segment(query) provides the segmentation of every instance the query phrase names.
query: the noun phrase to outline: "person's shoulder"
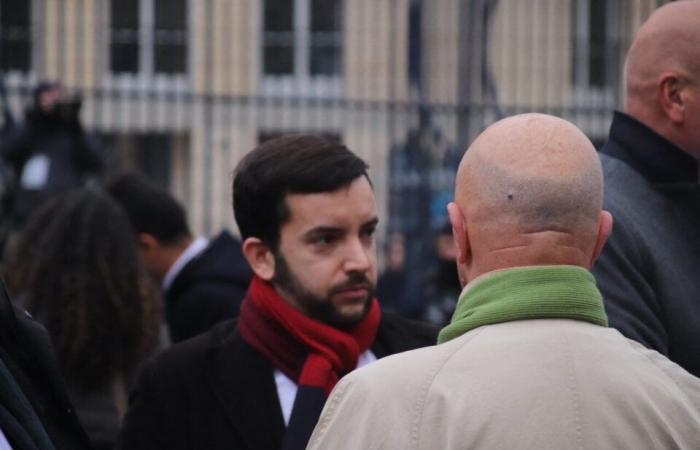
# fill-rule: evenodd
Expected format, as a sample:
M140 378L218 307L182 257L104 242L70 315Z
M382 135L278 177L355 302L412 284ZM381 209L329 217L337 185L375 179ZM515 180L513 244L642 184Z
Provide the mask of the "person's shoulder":
M613 173L618 170L626 171L630 171L634 172L634 170L629 166L621 160L615 157L602 152L599 152L598 154L605 174L608 175Z
M6 296L6 302L3 306L2 316L0 319L0 325L3 329L1 335L12 333L14 340L19 343L29 352L34 356L49 357L53 357L51 340L48 332L44 326L33 318L30 313L13 302Z
M601 153L601 159L604 170L604 209L611 212L616 223L624 223L630 226L637 226L647 221L643 218L656 218L664 216L665 200L654 189L648 180L623 161ZM619 232L623 227L615 225L614 234Z
M415 347L436 344L439 329L436 325L403 317L395 313L383 310L380 325L380 331L385 334L393 336L405 336L411 341L416 343Z
M599 153L604 175L605 195L615 195L616 192L626 192L636 190L651 190L652 188L648 180L641 174L632 167L622 160L603 153Z
M426 392L444 369L449 360L464 347L464 339L457 339L443 344L435 344L409 350L390 355L357 369L344 377L340 382L352 385L352 389L375 392L378 396L383 392L404 392L410 395L416 388Z
M230 339L234 339L236 335L237 319L232 319L220 323L207 331L191 338L172 345L163 350L152 358L147 364L149 370L161 373L175 373L195 367L200 367L203 358L205 358L208 352L212 349L225 344Z
M693 375L684 368L664 355L653 349L647 347L635 340L626 337L615 330L618 339L626 344L630 352L644 358L643 361L652 365L660 372L655 375L663 377L667 377L690 399L695 402L700 414L700 379ZM658 381L654 384L661 384Z

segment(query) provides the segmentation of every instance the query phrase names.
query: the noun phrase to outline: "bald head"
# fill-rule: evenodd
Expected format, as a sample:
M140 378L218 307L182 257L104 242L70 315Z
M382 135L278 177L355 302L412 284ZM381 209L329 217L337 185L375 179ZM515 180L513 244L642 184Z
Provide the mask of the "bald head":
M688 98L681 94L689 88L694 90L697 97L697 86L700 81L700 0L687 0L668 3L655 11L638 31L628 53L625 68L625 77L627 97L626 111L691 154L700 151L700 142L692 142L687 134L697 127L697 123L689 123L682 113L686 112Z
M461 162L456 179L455 202L459 209L470 254L479 272L517 265L552 264L574 264L589 267L592 262L600 228L600 217L602 205L602 171L600 161L592 144L580 130L570 123L558 118L541 114L524 114L499 121L488 128L474 141ZM455 214L450 210L451 221Z

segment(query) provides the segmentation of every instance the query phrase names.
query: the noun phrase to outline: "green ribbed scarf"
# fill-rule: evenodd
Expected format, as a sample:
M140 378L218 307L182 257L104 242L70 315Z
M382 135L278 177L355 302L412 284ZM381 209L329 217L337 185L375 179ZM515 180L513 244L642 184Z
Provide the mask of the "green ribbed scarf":
M472 329L484 325L519 320L546 318L561 318L585 321L602 326L608 325L601 295L590 272L579 266L537 266L509 269L495 272L475 281L473 286L464 291L458 303L450 324L441 330L437 343L443 343L461 335Z

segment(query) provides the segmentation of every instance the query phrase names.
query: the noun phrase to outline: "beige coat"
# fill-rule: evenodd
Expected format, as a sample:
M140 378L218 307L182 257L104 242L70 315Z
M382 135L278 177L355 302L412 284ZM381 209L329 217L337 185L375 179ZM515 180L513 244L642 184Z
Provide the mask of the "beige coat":
M327 403L307 449L353 449L439 450L458 449L655 449L700 449L700 381L660 354L624 337L616 330L566 319L539 319L482 326L444 344L394 355L349 374L338 384Z

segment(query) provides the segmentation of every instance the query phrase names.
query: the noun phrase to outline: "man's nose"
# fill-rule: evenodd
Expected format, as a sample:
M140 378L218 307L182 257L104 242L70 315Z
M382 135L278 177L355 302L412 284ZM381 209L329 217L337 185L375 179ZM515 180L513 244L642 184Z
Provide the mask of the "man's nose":
M372 266L372 256L373 248L366 246L358 239L349 243L346 252L344 263L344 270L347 272L360 272L364 273L369 271Z

